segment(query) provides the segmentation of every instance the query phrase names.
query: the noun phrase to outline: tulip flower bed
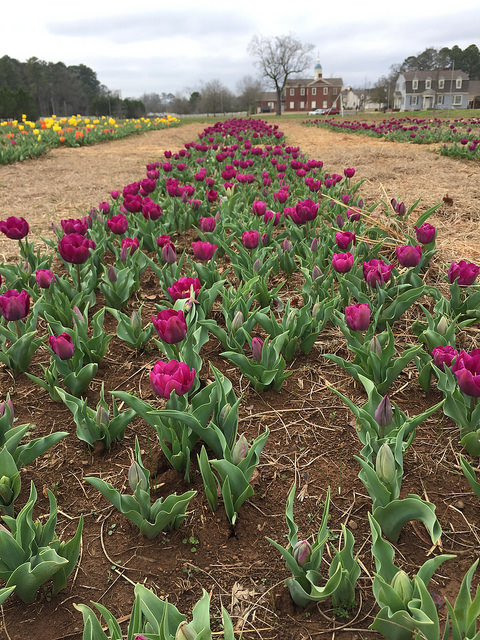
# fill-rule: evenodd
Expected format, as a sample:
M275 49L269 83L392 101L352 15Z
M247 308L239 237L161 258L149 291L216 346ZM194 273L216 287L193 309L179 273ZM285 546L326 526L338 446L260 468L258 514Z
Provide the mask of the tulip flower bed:
M437 118L423 119L412 117L397 117L378 121L340 120L336 118L307 120L303 123L307 126L318 126L334 131L338 131L370 136L398 142L406 142L416 144L426 144L443 143L439 153L444 155L475 160L480 159L480 149L479 145L480 133L480 121L478 117L462 118L453 120Z
M76 115L69 118L52 116L35 122L30 121L24 116L21 122L16 120L10 121L4 121L0 123L0 164L8 164L45 154L49 149L61 146L77 147L88 144L93 144L104 141L120 139L130 135L163 128L178 124L178 120L173 117L128 119L117 122L114 118L102 116L101 118L87 118Z
M234 120L211 127L182 149L151 161L144 174L78 219L60 220L44 251L29 241L29 222L16 216L0 221L0 231L18 247L19 260L0 264L0 504L4 515L0 536L0 588L5 636L19 640L35 629L36 638L171 640L225 638L371 637L440 639L477 637L476 550L480 487L476 468L480 450L480 357L476 348L479 301L478 266L460 258L445 266L436 259L436 228L428 221L436 209L393 201L366 206L354 167L336 175L286 142L280 130L260 120Z

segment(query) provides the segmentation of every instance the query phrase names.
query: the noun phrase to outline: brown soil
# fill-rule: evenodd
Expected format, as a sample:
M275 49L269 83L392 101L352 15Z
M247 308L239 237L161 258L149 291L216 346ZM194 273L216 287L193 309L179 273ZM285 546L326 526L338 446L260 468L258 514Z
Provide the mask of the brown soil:
M158 496L186 490L182 479L168 469L150 431L140 418L127 427L125 440L102 454L93 455L77 437L69 410L54 402L23 375L12 377L6 369L0 369L0 399L10 392L20 424L32 422L38 435L65 429L73 434L22 472L22 492L16 504L23 505L32 480L40 493L36 513L41 518L48 510L45 488L55 489L60 510L57 530L68 539L83 512L85 520L81 560L66 589L53 598L45 587L34 604L26 606L14 597L5 602L0 623L0 637L15 640L34 636L37 640L80 639L83 620L72 603L100 602L121 619L131 612L134 584L141 581L188 615L204 587L212 596L212 610L216 616L222 603L232 615L235 627L246 638L302 640L324 637L350 639L379 637L368 630L377 609L371 593L370 535L367 516L371 502L358 477L358 465L351 457L360 450L351 414L326 385L333 384L361 404L363 392L340 370L320 355L342 345L336 332L327 329L308 357L300 356L289 365L294 372L280 392L255 393L236 369L219 356L219 345L211 338L202 355L232 379L237 394L243 393L240 428L250 440L269 427L270 435L260 461L254 496L242 507L234 533L221 508L213 515L205 500L201 478L195 467L193 486L198 492L188 518L179 530L149 542L81 478L99 472L117 487L125 486L135 435L139 436L146 464L157 476ZM308 156L322 160L328 171L342 173L345 167L355 167L367 205L394 197L410 205L421 196L420 211L440 202L446 196L451 199L437 211L432 221L439 227L440 261L463 258L479 261L478 228L479 166L438 156L433 148L393 143L306 127L295 123L279 121L289 144L299 146ZM0 220L12 215L27 217L35 236L51 236L51 222L82 215L108 197L111 190L144 177L146 163L161 159L163 149L178 149L204 129L200 123L90 147L54 150L42 158L0 168ZM456 596L461 578L478 554L480 504L461 473L458 461L458 433L454 425L438 413L420 427L406 458L402 492L427 496L435 504L443 530L441 544L434 550L422 526L411 523L404 528L397 546L396 562L412 574L433 552L456 553L458 559L444 564L431 583L432 589L452 599ZM296 520L303 538L317 532L327 488L332 490L330 529L337 534L343 522L352 529L364 570L358 587L358 606L347 619L339 616L325 603L301 611L293 606L283 582L289 575L279 554L264 537L284 542L286 497L293 481L297 481ZM103 379L107 388L134 391L149 402L156 402L148 383L148 370L159 355L156 351L138 356L115 338L88 395L94 405ZM391 395L403 409L414 415L439 401L439 393L422 394L415 382L407 384L414 371L402 373ZM151 312L161 298L153 277L145 277L140 295ZM0 254L11 260L16 244L1 237ZM34 359L33 368L47 359L46 350ZM108 329L114 334L115 324L108 316ZM467 337L477 347L475 330Z

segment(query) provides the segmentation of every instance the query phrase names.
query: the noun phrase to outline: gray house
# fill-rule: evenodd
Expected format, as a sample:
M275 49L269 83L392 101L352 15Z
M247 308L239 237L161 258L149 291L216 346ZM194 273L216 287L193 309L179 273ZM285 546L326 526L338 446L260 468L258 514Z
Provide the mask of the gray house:
M433 109L460 109L468 107L469 97L469 77L464 71L448 69L439 69L432 71L410 71L399 74L395 87L394 98L394 108L403 111L409 111Z

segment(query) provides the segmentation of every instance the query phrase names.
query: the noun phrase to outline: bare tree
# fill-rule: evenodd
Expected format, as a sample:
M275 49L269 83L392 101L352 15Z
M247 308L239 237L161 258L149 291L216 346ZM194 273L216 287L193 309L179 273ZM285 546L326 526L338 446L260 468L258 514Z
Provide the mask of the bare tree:
M214 79L202 86L201 91L201 97L199 103L201 111L205 113L211 113L215 116L218 114L223 114L232 110L233 96L230 90L221 83L218 79Z
M277 115L281 115L281 100L288 78L293 75L303 72L312 62L310 53L314 48L314 44L304 44L289 34L270 38L254 36L248 47L248 52L256 58L256 64L263 76L269 80L276 90L277 96Z
M238 106L240 111L247 111L247 115L255 112L255 104L259 99L263 89L261 81L259 79L255 79L247 75L242 78L237 84L237 88L238 94L237 98Z

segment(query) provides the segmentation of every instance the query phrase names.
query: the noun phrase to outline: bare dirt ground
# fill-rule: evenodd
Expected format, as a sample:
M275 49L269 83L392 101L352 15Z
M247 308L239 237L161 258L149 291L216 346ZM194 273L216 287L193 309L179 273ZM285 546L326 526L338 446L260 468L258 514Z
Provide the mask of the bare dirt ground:
M0 401L10 392L19 424L35 423L35 436L66 429L71 435L22 471L22 490L17 503L24 506L32 479L40 493L35 513L43 518L48 511L46 487L55 491L60 511L57 531L69 540L82 513L85 518L81 559L65 590L53 597L47 584L30 606L11 596L4 604L0 616L0 640L80 640L83 624L72 603L101 602L119 619L128 620L133 600L133 584L141 582L188 614L204 588L212 594L212 611L217 617L221 603L231 612L238 638L242 631L244 640L360 640L380 637L367 629L378 610L371 592L372 568L368 512L372 504L357 476L359 467L352 457L360 448L351 414L327 386L333 385L361 405L365 395L345 372L321 356L326 351L346 352L340 332L328 327L308 356L301 355L289 364L292 374L280 392L256 393L236 368L219 356L222 347L212 338L201 355L230 378L237 395L244 394L240 407L240 428L250 440L270 428L255 484L255 495L243 505L234 533L221 508L213 515L207 504L196 464L191 487L199 491L194 506L180 529L149 541L82 479L98 473L118 487L125 486L136 434L162 496L187 490L182 478L168 467L151 430L139 417L127 428L125 439L100 455L76 438L71 412L31 382L24 374L13 375L4 367L0 367ZM465 259L480 262L479 232L480 166L439 156L429 147L385 142L371 138L335 133L278 119L289 145L298 147L310 157L321 160L329 173L342 173L345 167L354 167L367 205L394 197L410 205L420 197L419 212L447 199L432 219L439 229L440 261ZM52 237L51 222L84 215L101 201L108 200L110 191L145 177L145 164L162 159L164 149L176 150L195 138L205 125L188 125L91 147L55 149L42 158L0 168L0 220L12 215L26 217L34 235ZM456 553L457 560L446 563L430 585L434 592L455 599L461 579L480 551L480 502L473 494L459 467L458 429L439 412L421 425L405 460L402 493L416 493L433 501L444 532L439 547L433 549L424 528L416 522L406 525L396 546L397 562L412 575L433 552ZM326 602L303 610L294 608L284 583L288 573L279 554L264 538L285 541L285 499L294 480L298 483L294 514L303 538L317 533L328 486L332 493L329 526L333 544L343 522L353 531L362 568L355 610L345 619ZM102 380L106 390L123 389L157 403L148 381L148 370L161 355L156 348L138 355L115 336L88 392L89 407L97 404ZM388 394L412 416L440 401L440 392L421 393L413 367L402 374ZM143 303L145 323L163 296L157 280L149 273L126 313ZM0 237L0 259L16 259L17 243ZM31 372L41 376L39 363L47 364L49 356L45 346L33 359ZM462 336L471 348L479 345L477 328ZM408 319L395 325L395 335L408 339ZM284 287L293 298L297 287L294 275ZM117 325L107 313L106 329L114 335ZM223 315L217 307L215 317L219 323Z

